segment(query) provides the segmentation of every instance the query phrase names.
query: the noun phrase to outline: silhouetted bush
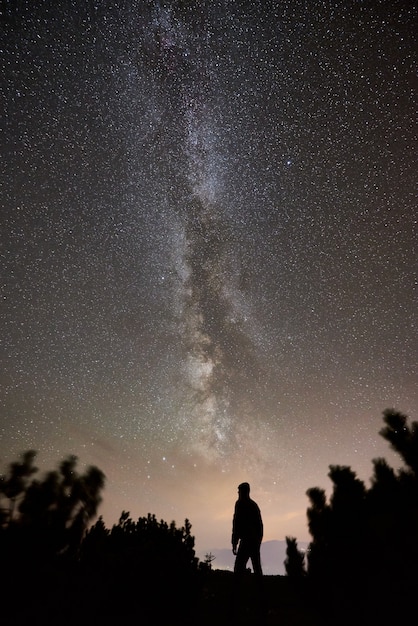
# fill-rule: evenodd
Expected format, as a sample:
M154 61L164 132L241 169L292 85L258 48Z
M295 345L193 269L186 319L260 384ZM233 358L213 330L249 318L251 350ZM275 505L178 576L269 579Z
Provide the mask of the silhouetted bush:
M317 589L337 599L339 611L344 611L342 602L346 600L351 610L356 610L363 615L366 605L370 615L380 610L380 618L393 619L413 609L413 587L418 584L417 568L418 551L418 423L414 422L408 427L408 417L394 410L386 410L383 415L385 426L380 433L400 455L406 465L396 472L382 459L375 459L372 464L374 469L369 490L349 467L336 465L330 466L328 475L333 483L333 490L328 503L324 490L315 486L306 492L311 502L307 512L309 530L312 536L308 552L307 572Z
M10 464L7 473L0 477L0 492L2 508L0 538L4 558L9 558L13 560L39 558L43 561L59 556L75 556L89 522L95 516L101 500L101 492L104 486L105 476L97 467L88 467L84 474L80 474L76 471L77 457L69 456L61 462L57 471L49 471L41 480L33 477L38 471L34 464L36 454L33 450L22 453L21 460Z
M142 614L152 616L166 614L176 614L180 611L191 610L197 583L198 560L195 556L194 545L190 522L186 519L183 527L178 529L175 522L160 521L152 514L139 518L136 522L131 519L128 512L122 512L118 523L109 530L105 526L101 517L88 531L82 544L80 555L82 567L90 579L95 579L99 584L100 595L105 587L110 610L116 610L116 605L139 602Z
M0 586L2 593L1 615L4 623L17 625L38 624L44 626L58 624L62 626L80 621L79 616L88 604L85 586L81 585L78 551L89 522L96 514L105 480L104 474L97 467L90 467L80 475L76 470L77 457L72 456L63 460L56 471L49 471L42 478L35 477L38 471L34 464L36 453L32 450L22 454L21 459L10 464L5 474L0 477L0 504L1 508L0 547Z
M299 550L297 546L297 542L296 538L290 537L286 537L286 542L287 546L286 553L286 558L284 563L285 567L286 574L291 578L296 580L303 579L306 575L306 571L304 565L305 557L304 553Z
M3 595L2 616L7 624L69 625L73 624L134 622L164 624L202 623L199 609L218 619L217 604L220 597L225 610L229 606L227 597L236 598L236 587L233 576L216 576L210 567L211 555L199 566L189 520L179 529L174 521L169 524L151 514L133 521L128 512L122 512L118 523L108 530L101 517L87 532L88 524L96 514L104 484L104 475L98 468L90 467L81 476L76 470L76 457L67 457L56 471L47 472L41 480L36 478L35 451L26 451L19 461L11 463L6 474L0 477L0 525L1 587ZM328 468L333 490L328 500L324 489L315 486L307 491L310 503L307 513L308 525L312 539L306 555L298 550L296 538L287 537L286 582L277 601L270 595L276 614L304 615L308 621L314 615L316 623L350 625L401 623L415 612L415 594L418 587L418 423L409 424L406 415L388 409L383 415L384 427L380 433L400 455L405 465L396 471L382 458L373 460L373 474L368 489L349 466L333 465ZM251 610L251 594L243 596L242 611ZM229 592L216 588L221 582L228 585ZM18 595L19 602L10 600Z

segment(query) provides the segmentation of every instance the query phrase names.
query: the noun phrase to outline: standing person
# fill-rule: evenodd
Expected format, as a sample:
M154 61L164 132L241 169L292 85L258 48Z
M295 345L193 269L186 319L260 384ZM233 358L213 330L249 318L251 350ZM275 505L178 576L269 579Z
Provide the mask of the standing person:
M262 571L260 555L260 549L263 536L263 524L260 509L256 502L250 498L250 485L245 482L238 485L238 500L236 501L233 519L232 540L232 549L233 553L236 557L234 571L237 574L245 573L248 560L251 559L254 573L258 576L262 576Z

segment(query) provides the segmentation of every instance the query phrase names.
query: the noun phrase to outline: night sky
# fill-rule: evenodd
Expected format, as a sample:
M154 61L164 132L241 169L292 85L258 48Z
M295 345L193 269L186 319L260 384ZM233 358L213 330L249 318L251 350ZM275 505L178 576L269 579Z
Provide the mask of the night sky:
M79 469L94 463L108 476L100 512L109 528L125 509L135 518L149 512L180 525L189 517L198 552L230 546L232 512L239 482L247 481L264 517L265 539L310 538L306 525L307 489L318 485L330 492L328 464L347 464L369 485L373 458L384 456L395 468L401 464L380 435L383 409L394 407L418 419L417 263L416 4L410 1L244 1L59 0L2 2L1 24L2 64L1 257L2 303L0 463L3 468L25 450L35 448L40 469L53 469L67 453L79 456Z

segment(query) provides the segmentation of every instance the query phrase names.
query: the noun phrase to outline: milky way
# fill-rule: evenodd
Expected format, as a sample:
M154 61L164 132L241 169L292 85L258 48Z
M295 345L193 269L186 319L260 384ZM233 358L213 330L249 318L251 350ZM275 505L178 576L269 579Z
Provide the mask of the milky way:
M382 410L392 406L417 419L416 251L416 8L409 2L277 2L161 2L147 1L85 2L6 3L1 16L5 105L2 171L2 379L0 461L5 464L30 447L39 451L39 465L49 467L71 452L83 463L99 465L108 477L102 512L110 525L124 508L139 516L151 511L168 520L190 518L199 544L208 549L228 545L237 482L248 480L265 517L266 537L282 539L286 534L306 539L306 488L326 485L329 463L349 464L367 481L376 455L394 459L379 436Z

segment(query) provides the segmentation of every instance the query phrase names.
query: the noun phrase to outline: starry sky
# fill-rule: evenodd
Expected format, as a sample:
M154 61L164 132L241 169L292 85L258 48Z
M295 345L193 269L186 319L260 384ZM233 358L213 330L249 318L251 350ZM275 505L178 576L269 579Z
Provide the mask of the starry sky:
M25 450L34 448L40 469L52 469L67 453L79 456L79 469L94 463L107 474L101 513L110 527L125 509L135 518L150 512L167 521L190 519L198 553L229 546L237 483L248 480L264 517L265 539L310 538L306 525L307 489L317 485L329 491L328 464L348 464L368 484L374 458L383 456L395 467L401 463L379 434L384 408L395 407L416 420L418 416L417 354L416 43L417 6L412 1L323 0L241 1L71 0L8 1L1 8L3 130L1 172L1 355L0 462L3 468Z

